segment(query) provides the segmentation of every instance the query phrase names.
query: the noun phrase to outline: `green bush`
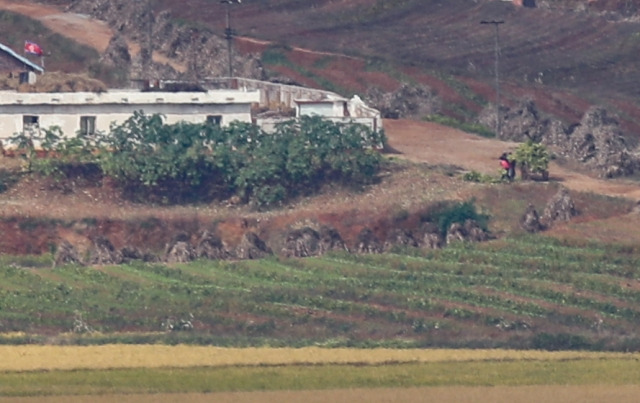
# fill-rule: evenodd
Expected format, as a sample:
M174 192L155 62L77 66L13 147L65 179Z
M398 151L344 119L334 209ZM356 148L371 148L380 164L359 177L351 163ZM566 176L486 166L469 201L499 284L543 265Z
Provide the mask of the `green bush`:
M359 186L371 182L379 170L382 158L375 149L384 145L384 133L372 131L364 125L335 123L318 117L304 117L279 124L274 133L266 133L254 125L234 121L227 127L181 122L169 125L164 124L162 115L146 115L141 112L136 112L122 124L112 126L108 135L64 137L58 127L47 130L42 138L36 138L37 133L22 133L12 138L18 147L26 150L29 171L48 176L62 177L99 170L101 175L109 176L122 187L128 196L136 200L169 203L193 202L228 197L235 193L244 200L261 207L276 205L298 194L315 192L323 183L331 181L350 186ZM39 144L52 158L36 158L35 143Z
M498 183L501 181L499 177L495 177L487 174L483 174L477 171L471 171L463 174L462 178L464 181L480 183Z
M436 224L441 235L444 237L452 224L457 223L463 224L467 220L475 220L484 231L488 230L488 224L489 216L484 214L478 213L473 200L470 201L460 202L445 201L437 203L429 208L427 212L421 216L422 221L428 221Z
M532 348L540 350L556 351L565 350L585 350L592 349L592 343L583 336L563 333L554 334L544 333L539 333L534 336L532 340Z
M541 174L545 180L548 178L548 166L550 158L549 154L545 146L539 143L536 143L531 140L529 140L521 145L514 151L514 157L520 166L522 171L521 175L523 179L527 179L530 174Z

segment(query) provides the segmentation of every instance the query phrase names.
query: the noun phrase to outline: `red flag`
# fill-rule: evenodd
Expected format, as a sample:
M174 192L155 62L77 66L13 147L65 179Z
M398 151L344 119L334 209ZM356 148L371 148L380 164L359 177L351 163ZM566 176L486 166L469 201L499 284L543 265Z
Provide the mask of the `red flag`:
M37 44L29 41L25 41L24 51L27 53L36 55L41 56L43 55L43 51L41 47Z

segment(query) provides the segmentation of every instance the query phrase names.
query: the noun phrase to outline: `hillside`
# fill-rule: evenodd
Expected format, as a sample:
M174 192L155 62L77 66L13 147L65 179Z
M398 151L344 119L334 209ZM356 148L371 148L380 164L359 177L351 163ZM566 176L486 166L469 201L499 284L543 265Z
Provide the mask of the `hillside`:
M494 97L494 27L479 24L483 20L505 20L500 29L503 103L510 106L523 97L533 98L542 110L570 124L577 122L590 105L602 104L621 119L626 136L636 140L640 132L638 106L634 99L639 92L637 66L638 43L636 35L638 24L634 19L638 1L538 1L538 8L515 7L509 2L487 0L474 2L455 0L445 2L407 0L396 2L365 0L354 2L317 1L312 4L286 0L248 1L230 7L233 29L237 34L236 51L261 55L271 42L284 54L276 63L263 57L263 70L252 68L243 70L243 74L264 74L272 78L284 78L301 84L337 90L345 95L364 92L373 85L389 92L402 81L427 84L443 99L442 112L460 119L473 119ZM145 4L150 4L155 21L156 55L184 66L192 62L194 51L211 60L196 59L209 75L225 75L225 45L221 37L224 31L226 9L223 4L201 0L190 0L187 7L168 1L134 2L98 2L90 0L60 1L43 1L60 5L71 11L90 14L107 22L112 29L138 42L138 46L146 46L149 14ZM296 47L331 53L323 57L308 57L286 51ZM180 33L170 33L166 21L174 21ZM261 47L242 38L262 39ZM341 58L338 53L355 57L360 61L354 66L354 58ZM237 59L235 71L240 71L244 63Z
M479 183L462 180L465 172L498 175L498 155L514 149L517 143L478 136L431 122L416 119L384 120L389 141L384 167L376 182L356 191L330 184L313 195L300 196L289 204L263 212L230 200L179 206L133 203L106 177L42 178L20 174L20 160L0 159L0 260L3 287L0 291L0 332L21 332L13 342L173 342L293 345L304 344L542 348L579 348L637 350L639 217L636 204L640 197L637 181L599 178L559 156L552 161L550 182ZM404 82L429 86L442 99L442 115L473 122L493 97L493 32L477 22L488 17L518 22L503 26L504 103L516 105L522 97L533 97L541 109L569 123L578 121L592 104L603 104L618 116L629 139L639 136L640 111L633 90L635 47L634 41L614 46L637 25L624 15L551 8L553 1L537 9L520 9L501 1L312 1L247 1L234 8L236 66L251 74L261 71L270 79L332 89L347 95L378 87L391 94ZM143 2L49 1L46 9L41 4L0 0L0 6L28 14L45 23L40 38L48 42L47 32L64 32L71 22L87 36L77 41L113 56L113 50L131 49L131 71L140 68L146 30L140 19ZM195 0L181 3L157 0L150 3L164 30L154 54L156 73L183 74L172 66L188 66L203 48L202 68L214 75L225 75L225 42L217 35L224 25L224 7L217 2ZM485 243L454 243L441 249L413 248L411 238L430 224L429 215L443 203L471 202L489 220ZM520 222L530 205L542 213L559 190L567 188L577 215L566 222L560 220L538 235L527 235ZM306 245L299 239L288 239L293 232L326 227L334 229L349 250L360 253L333 252L323 257L302 258ZM250 253L196 260L189 248L202 247L205 232L219 234L219 245L239 251L250 233L265 244L263 261ZM66 247L76 252L76 265L57 258ZM77 13L91 13L107 21L94 31L91 26L98 23ZM80 71L85 67L58 62L59 68ZM170 255L180 243L187 259ZM600 85L605 74L611 74L609 85ZM86 61L97 66L95 53ZM62 9L76 12L65 17ZM57 336L70 330L74 336Z

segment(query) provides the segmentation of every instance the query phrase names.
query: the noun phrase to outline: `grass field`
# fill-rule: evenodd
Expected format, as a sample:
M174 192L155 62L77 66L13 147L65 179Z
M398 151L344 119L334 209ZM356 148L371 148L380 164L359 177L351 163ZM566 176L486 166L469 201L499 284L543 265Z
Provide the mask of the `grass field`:
M305 348L299 349L227 349L192 346L113 346L5 346L0 351L3 358L0 373L0 396L27 396L121 394L207 393L254 391L323 390L351 388L398 388L458 386L473 387L486 386L569 385L639 385L638 354L580 352L559 352L492 350L450 350L336 349Z
M400 250L393 254L371 255L334 254L320 258L296 259L275 258L244 262L203 261L173 266L140 263L118 266L88 267L70 266L51 268L47 258L0 258L0 307L0 330L16 334L0 336L2 344L44 343L87 344L131 343L208 344L243 347L249 346L416 347L572 349L638 351L640 284L640 253L633 247L571 243L536 236L501 240L475 245L458 244L438 251Z
M125 345L78 346L52 346L28 345L26 346L0 346L0 356L4 357L0 364L0 371L28 372L33 371L66 371L86 369L90 370L109 369L219 367L244 366L337 365L357 365L366 366L390 364L409 364L501 361L499 362L524 361L531 362L538 361L553 362L568 361L627 360L634 361L640 359L640 353L617 353L611 352L515 350L389 349L382 348L364 349L304 347L300 348L225 348L209 346Z

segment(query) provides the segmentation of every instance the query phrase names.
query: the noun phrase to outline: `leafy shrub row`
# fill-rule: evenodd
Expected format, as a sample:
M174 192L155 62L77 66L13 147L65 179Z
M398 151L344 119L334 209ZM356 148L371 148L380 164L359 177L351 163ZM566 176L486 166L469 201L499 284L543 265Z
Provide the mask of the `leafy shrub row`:
M13 137L13 142L26 153L30 171L47 176L66 177L74 173L94 172L97 167L102 174L111 178L124 189L129 196L140 201L190 202L238 195L244 202L252 202L259 206L271 206L294 196L315 191L324 183L335 182L351 186L360 186L372 181L379 169L381 157L375 149L384 143L384 132L375 132L360 124L340 124L317 117L304 117L278 124L273 133L267 133L254 125L238 122L222 127L216 125L181 122L173 124L165 124L161 115L147 115L136 111L129 119L119 125L112 125L108 134L80 135L67 139L57 126L44 131L41 139L32 133L22 133ZM37 158L33 140L37 140L47 157Z

